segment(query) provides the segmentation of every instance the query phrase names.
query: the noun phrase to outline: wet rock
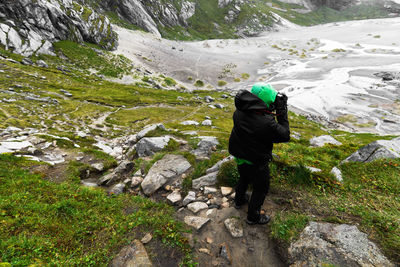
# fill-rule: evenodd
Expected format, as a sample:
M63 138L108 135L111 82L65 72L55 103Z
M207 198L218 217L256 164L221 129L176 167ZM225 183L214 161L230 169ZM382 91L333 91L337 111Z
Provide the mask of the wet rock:
M165 130L166 129L164 125L161 123L157 123L159 124L155 124L149 125L147 126L138 133L137 133L136 137L137 141L141 139L148 134L148 133L157 129Z
M155 163L149 171L147 175L141 185L144 193L148 195L152 194L165 184L170 181L187 171L192 165L182 156L178 155L174 155L168 154L162 159Z
M190 120L186 121L184 121L179 124L184 125L196 125L196 126L200 124L196 121Z
M342 145L342 143L336 140L331 136L327 135L322 135L324 136L313 137L315 138L310 139L310 145L316 147L322 147L326 144L341 145Z
M337 181L342 182L343 180L342 174L340 170L341 169L336 168L338 167L333 167L331 171L331 172L335 177Z
M228 264L232 264L232 258L229 246L228 245L225 241L224 243L220 245L219 256L225 259L230 263Z
M204 186L208 186L215 185L217 181L217 176L218 172L214 172L193 180L192 183L192 187L195 189L199 189Z
M146 137L141 139L136 145L136 150L140 158L141 157L151 156L155 153L161 151L166 145L167 147L169 140L170 142L170 138L169 136L166 136L162 137Z
M232 193L233 189L230 187L221 187L220 190L221 188L221 192L223 196L226 196ZM225 200L224 202L226 202Z
M193 191L189 191L186 197L184 198L182 203L184 207L185 206L188 205L190 203L195 201L196 199L196 193Z
M400 138L389 140L381 140L375 141L363 147L348 157L342 162L370 162L378 159L387 158L400 158Z
M288 251L291 263L295 266L301 266L305 264L308 266L320 266L328 262L335 266L395 266L383 255L375 244L368 240L367 235L361 232L354 226L343 224L340 225L336 224L311 222L303 231L297 241L291 244Z
M109 190L109 194L118 195L123 193L125 189L125 184L123 183L119 183L115 185Z
M182 198L181 193L177 190L174 191L170 194L167 196L167 199L171 204L176 205L180 200L181 202Z
M206 203L202 202L195 202L188 204L187 207L189 210L196 214L197 213L202 210L207 209L208 209L208 205Z
M113 260L110 265L110 267L132 267L136 266L145 267L151 267L153 266L143 245L139 240L134 240L130 245L123 248Z
M147 233L141 240L142 243L145 244L149 243L152 239L153 235L152 237L151 233Z
M241 222L240 223L239 219L233 218L229 218L224 221L224 224L226 228L230 233L232 237L237 238L244 236L243 235L243 228Z
M184 222L188 225L193 227L197 230L201 229L206 223L210 221L210 219L209 218L205 218L196 216L187 216L184 218Z

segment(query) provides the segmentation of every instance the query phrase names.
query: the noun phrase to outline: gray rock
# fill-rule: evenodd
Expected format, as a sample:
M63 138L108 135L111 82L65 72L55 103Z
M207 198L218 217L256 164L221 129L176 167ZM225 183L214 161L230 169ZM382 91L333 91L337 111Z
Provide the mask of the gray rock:
M136 176L132 177L131 183L131 187L133 187L133 188L138 186L143 182L143 178L139 176Z
M166 145L167 147L169 140L170 142L170 138L169 136L165 136L163 137L146 137L141 139L136 145L136 153L137 151L139 157L142 157L151 156L155 153L162 150Z
M206 120L204 120L201 124L204 126L212 126L212 121L208 119Z
M215 101L215 99L210 96L205 96L204 99L207 103L210 103Z
M98 187L97 183L90 180L81 180L81 184L84 186L89 187Z
M342 182L343 180L341 171L337 167L333 167L331 171L331 172L335 177L337 181Z
M123 247L116 257L113 260L110 265L110 267L151 267L153 266L147 253L142 243L138 240L134 240L129 246Z
M153 236L149 233L147 233L141 240L142 243L145 244L149 243L152 239Z
M126 160L122 162L121 162L115 170L114 172L118 174L121 174L129 172L133 169L134 165L134 163L132 161Z
M219 109L223 109L224 107L224 105L220 104L215 104L215 107Z
M229 187L222 187L220 188L221 190L221 194L224 196L226 196L232 193L233 192L233 188ZM225 200L224 202L226 202Z
M161 159L152 166L141 185L143 190L146 195L149 195L153 193L161 187L166 183L170 181L179 176L188 170L192 165L182 156L178 155L174 155L168 154Z
M42 60L38 60L36 63L39 67L46 68L48 68L49 67L47 63L46 62Z
M123 193L125 189L125 184L123 183L119 183L115 185L109 190L109 194L118 195Z
M217 188L205 186L204 189L204 193L205 195L215 193L219 190L215 189Z
M220 247L219 256L226 259L229 263L230 264L232 264L232 258L229 246L228 245L225 241L224 243L220 245Z
M198 202L193 202L187 205L187 208L191 211L196 214L197 213L202 210L207 209L208 209L208 205L206 203L197 201Z
M217 178L218 172L213 172L199 178L192 180L192 187L195 189L199 189L204 186L208 186L215 185L217 181Z
M335 224L311 222L303 231L297 241L291 244L288 251L291 263L295 266L300 266L305 263L309 266L321 266L326 263L337 266L395 266L383 255L375 244L368 240L367 235L361 232L354 226L343 224L339 225Z
M224 94L220 96L222 97L221 98L225 99L229 97L228 95Z
M315 138L310 139L310 144L315 147L322 147L326 144L341 145L342 145L342 143L336 140L331 136L327 135L322 135L324 136L313 137Z
M90 166L98 172L102 172L104 169L104 164L102 163L95 163Z
M304 167L307 169L312 173L321 172L322 170L318 168L307 166Z
M378 159L387 158L400 158L400 137L392 140L381 140L375 141L363 147L348 157L342 162L370 162Z
M23 65L29 65L29 66L33 65L33 63L31 59L27 58L23 58L21 62Z
M141 139L148 134L148 133L157 129L165 130L166 129L164 125L161 123L157 123L159 124L155 124L149 125L147 126L138 133L137 133L136 137L136 141L140 140Z
M186 197L184 198L182 203L184 207L185 206L188 205L190 203L195 201L196 199L196 193L193 191L189 191Z
M188 225L193 227L197 230L201 229L206 223L210 221L210 219L209 218L205 218L196 216L187 216L184 218L184 222Z
M239 219L235 218L229 218L224 221L224 224L226 228L230 233L232 237L237 238L242 237L243 235L243 227Z
M120 179L120 175L116 174L115 172L111 172L111 173L105 175L100 178L97 183L99 185L106 185L111 184L115 181L119 179Z
M178 191L176 190L174 191L170 194L167 196L167 200L172 204L175 205L180 201L182 200L181 193Z
M196 126L200 124L196 121L188 120L189 121L184 121L179 124L184 125L196 125Z
M216 137L208 136L200 136L202 137L198 137L202 140L197 144L197 148L192 152L196 157L200 158L204 157L208 157L211 153L216 147L219 143Z
M206 172L207 174L212 172L216 172L219 171L220 168L222 164L231 160L233 160L233 156L229 156L219 161L214 165L210 168L206 170Z

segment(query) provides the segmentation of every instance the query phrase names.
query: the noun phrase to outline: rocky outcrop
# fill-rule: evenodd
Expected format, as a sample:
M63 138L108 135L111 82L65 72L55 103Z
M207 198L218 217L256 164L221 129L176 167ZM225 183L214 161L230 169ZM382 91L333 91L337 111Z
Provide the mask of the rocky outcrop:
M375 141L363 147L348 157L342 162L370 162L378 159L387 158L400 158L400 137L392 140L381 140Z
M14 52L28 56L34 53L41 54L51 54L52 42L63 40L70 40L78 42L89 42L97 44L106 49L113 49L117 44L117 35L112 30L110 22L107 17L99 14L90 8L85 6L81 6L74 1L68 0L38 0L34 1L26 0L5 0L0 3L0 43Z
M325 223L310 222L308 226L302 232L299 239L290 245L289 252L290 260L293 266L323 266L326 264L337 266L394 266L380 251L378 247L368 239L366 234L361 232L354 226L343 224L339 225L335 224Z

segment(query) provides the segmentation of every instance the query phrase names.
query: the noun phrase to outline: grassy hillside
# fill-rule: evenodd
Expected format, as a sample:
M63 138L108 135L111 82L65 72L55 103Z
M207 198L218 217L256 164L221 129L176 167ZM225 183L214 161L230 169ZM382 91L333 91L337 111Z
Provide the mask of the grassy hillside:
M40 56L49 64L49 68L23 65L4 60L0 60L0 130L9 126L37 128L61 137L68 137L81 147L63 143L63 150L69 153L95 154L110 168L116 162L93 146L95 135L110 139L135 133L148 124L162 122L168 130L151 132L150 136L171 135L187 141L190 148L195 148L199 135L217 136L221 144L210 160L197 161L190 152L180 150L178 145L173 143L148 161L135 158L135 168L147 171L154 162L166 153L182 154L193 164L193 171L184 181L185 191L190 188L191 180L204 174L206 169L227 155L227 142L232 125L233 98L221 98L224 92L208 91L187 92L170 81L170 90L153 89L151 84L142 80L157 79L163 82L167 77L138 76L137 85L123 85L108 81L102 76L118 77L131 70L131 63L126 58L113 56L104 51L93 53L93 47L64 42L56 45L57 52L65 58ZM106 265L122 245L137 237L141 237L144 228L153 233L165 249L177 248L182 261L191 266L194 260L182 234L187 229L173 219L173 210L164 204L150 201L132 193L110 198L101 189L91 190L79 186L81 169L88 168L74 161L68 162L64 172L65 178L63 183L55 184L45 181L51 174L37 167L42 164L2 154L0 160L0 261L22 266L37 263L60 265ZM289 143L276 145L274 151L279 158L271 163L272 181L269 199L279 207L268 212L275 214L269 227L272 236L284 247L295 238L309 220L357 224L373 240L382 248L385 254L396 263L400 263L400 237L399 233L400 197L400 160L381 160L371 163L348 163L340 165L345 181L339 184L330 173L331 169L356 150L374 140L393 138L366 134L357 134L329 130L291 112L289 118L292 132L300 136L299 140L293 139ZM309 138L329 133L342 144L341 146L328 145L322 148L309 147ZM227 163L219 175L220 184L233 184L237 176L234 163ZM213 122L213 126L186 126L179 123L186 120L202 121L208 115ZM213 109L202 99L209 94L219 103L224 105L224 109ZM46 103L25 98L29 94L54 99L58 102ZM18 60L22 58L0 48L0 54ZM320 167L321 173L310 173L304 166ZM88 137L78 137L76 131L89 129ZM181 132L195 130L198 134L190 137ZM96 120L108 113L103 123L97 125ZM60 90L71 92L72 97L67 97Z

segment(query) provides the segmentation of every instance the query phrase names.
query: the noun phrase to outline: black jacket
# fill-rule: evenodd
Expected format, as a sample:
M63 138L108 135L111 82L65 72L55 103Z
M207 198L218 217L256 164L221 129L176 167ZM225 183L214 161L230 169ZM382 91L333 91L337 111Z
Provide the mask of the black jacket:
M286 110L276 118L267 112L267 107L263 101L255 95L246 90L240 90L235 98L236 111L234 112L233 119L234 124L229 141L229 153L236 157L248 160L255 164L264 164L272 159L272 155L273 143L288 142L290 138L289 124Z

